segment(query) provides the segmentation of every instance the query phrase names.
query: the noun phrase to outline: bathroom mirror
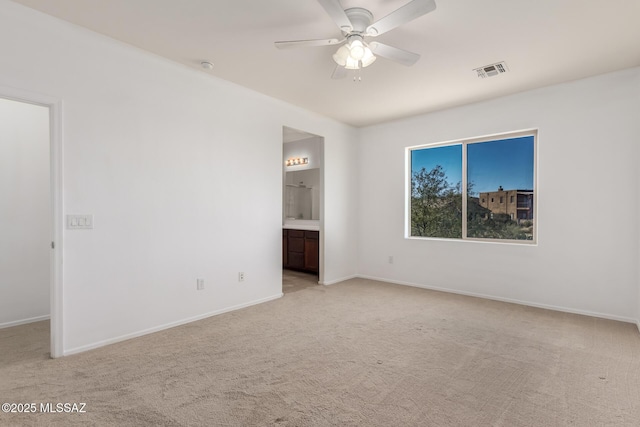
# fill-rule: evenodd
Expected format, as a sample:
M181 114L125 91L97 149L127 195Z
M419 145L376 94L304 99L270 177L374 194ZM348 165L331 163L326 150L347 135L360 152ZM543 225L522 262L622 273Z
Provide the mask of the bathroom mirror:
M320 184L320 179L319 168L314 168L296 171L287 171L285 175L285 217L289 220L319 220Z

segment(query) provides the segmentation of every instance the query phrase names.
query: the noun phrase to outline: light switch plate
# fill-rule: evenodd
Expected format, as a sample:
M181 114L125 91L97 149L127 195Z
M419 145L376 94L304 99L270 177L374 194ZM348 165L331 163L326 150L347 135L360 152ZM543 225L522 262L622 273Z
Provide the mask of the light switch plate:
M73 215L67 215L66 218L67 229L93 229L93 214L75 214Z

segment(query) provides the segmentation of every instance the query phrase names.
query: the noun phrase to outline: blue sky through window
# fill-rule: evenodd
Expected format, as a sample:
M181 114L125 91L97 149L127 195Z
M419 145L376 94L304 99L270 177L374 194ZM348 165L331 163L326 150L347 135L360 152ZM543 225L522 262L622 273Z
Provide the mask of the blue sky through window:
M534 136L529 136L469 144L467 146L467 179L474 184L473 193L497 191L500 185L505 190L522 189L533 190L534 146Z
M522 189L533 190L534 181L534 136L521 137L467 144L467 179L474 184L472 196L482 192L497 191L500 186L505 190ZM462 144L411 150L411 168L412 174L424 167L428 172L438 165L442 166L450 185L454 186L462 180Z
M457 185L457 183L462 181L462 144L448 146L436 147L425 149L411 150L411 166L412 174L419 171L424 167L428 172L438 165L442 166L448 181L451 186Z

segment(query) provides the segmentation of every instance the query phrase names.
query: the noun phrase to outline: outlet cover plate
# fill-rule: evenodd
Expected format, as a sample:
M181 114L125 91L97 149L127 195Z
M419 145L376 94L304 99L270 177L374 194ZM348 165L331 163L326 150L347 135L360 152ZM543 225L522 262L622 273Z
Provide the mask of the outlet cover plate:
M71 214L66 216L66 223L67 229L93 229L93 225L94 223L92 214Z

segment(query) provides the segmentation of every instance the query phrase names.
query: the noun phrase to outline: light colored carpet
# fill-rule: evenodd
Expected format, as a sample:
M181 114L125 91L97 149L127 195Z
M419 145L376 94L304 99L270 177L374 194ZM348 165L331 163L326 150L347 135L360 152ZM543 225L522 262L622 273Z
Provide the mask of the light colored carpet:
M25 325L0 331L0 399L4 402L87 402L85 414L0 414L0 425L236 426L640 426L640 336L635 325L359 279L330 286L312 286L288 294L278 300L80 354L54 360L47 358L48 322Z
M318 276L314 274L304 272L300 272L292 270L283 269L283 292L284 294L295 292L312 287L318 286Z

